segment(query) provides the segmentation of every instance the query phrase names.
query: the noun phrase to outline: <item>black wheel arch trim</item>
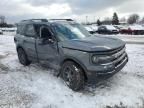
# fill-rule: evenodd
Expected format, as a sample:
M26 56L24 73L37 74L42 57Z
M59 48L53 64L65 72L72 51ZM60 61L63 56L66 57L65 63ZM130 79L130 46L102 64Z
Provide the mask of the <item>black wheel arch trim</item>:
M17 51L20 47L21 48L25 51L25 50L22 46L18 45L16 47Z
M19 48L23 49L26 55L27 55L25 50L22 46L18 45L16 47L17 52Z
M77 64L83 69L84 72L84 75L87 81L87 69L85 66L80 60L78 60L77 58L71 56L65 56L62 61L60 62L60 67L62 67L63 63L67 61L72 61ZM59 72L59 75L61 74L61 71ZM61 69L60 69L61 70Z

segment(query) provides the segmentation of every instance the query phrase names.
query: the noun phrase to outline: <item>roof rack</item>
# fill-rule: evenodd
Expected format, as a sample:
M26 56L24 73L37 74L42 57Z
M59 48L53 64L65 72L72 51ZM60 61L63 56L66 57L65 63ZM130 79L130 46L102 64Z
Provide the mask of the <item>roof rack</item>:
M48 22L48 20L46 19L30 19L26 20L22 20L21 22Z
M73 21L75 20L69 19L51 19L49 20L60 21Z

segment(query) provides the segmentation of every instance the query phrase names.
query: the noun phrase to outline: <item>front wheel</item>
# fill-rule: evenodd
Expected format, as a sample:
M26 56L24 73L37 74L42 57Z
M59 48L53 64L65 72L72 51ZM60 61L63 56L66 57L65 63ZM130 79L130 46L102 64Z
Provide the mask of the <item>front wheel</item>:
M32 62L29 61L25 52L22 48L18 48L18 51L17 49L18 56L20 63L24 65L25 66L31 65L29 64Z
M68 87L75 91L79 91L79 90L83 89L84 85L85 80L84 82L84 76L83 71L81 67L75 63L71 61L68 61L64 63L61 70L61 75L63 79Z

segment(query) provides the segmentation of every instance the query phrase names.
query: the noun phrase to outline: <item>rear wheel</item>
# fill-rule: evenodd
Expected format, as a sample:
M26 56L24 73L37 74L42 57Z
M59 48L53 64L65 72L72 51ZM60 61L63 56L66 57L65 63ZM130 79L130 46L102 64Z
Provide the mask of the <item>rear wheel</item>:
M84 76L83 71L81 67L75 63L71 61L68 61L64 63L61 70L61 75L63 79L68 87L75 91L79 91L79 90L83 89L84 85L85 80L84 82Z
M25 52L22 48L18 48L18 51L17 49L18 56L20 63L24 65L25 66L31 65L29 64L32 62L29 61Z

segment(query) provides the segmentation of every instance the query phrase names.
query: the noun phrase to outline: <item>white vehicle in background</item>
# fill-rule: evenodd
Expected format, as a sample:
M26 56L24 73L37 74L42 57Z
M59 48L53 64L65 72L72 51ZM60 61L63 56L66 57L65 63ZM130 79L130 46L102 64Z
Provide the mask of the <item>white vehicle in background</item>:
M84 25L85 29L91 34L94 34L94 31L90 25Z
M98 26L93 24L92 26L91 24L91 28L92 28L94 33L97 33L98 31Z

